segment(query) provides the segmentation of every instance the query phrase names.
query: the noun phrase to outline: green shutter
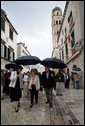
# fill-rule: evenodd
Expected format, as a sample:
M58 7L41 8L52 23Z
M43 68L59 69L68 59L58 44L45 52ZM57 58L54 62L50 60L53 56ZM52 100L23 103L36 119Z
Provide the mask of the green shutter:
M10 31L9 36L12 41L13 39L13 32L10 28L10 30L9 33Z
M4 32L5 30L5 21L1 16L1 28Z
M6 48L7 48L4 44L4 58L6 58Z

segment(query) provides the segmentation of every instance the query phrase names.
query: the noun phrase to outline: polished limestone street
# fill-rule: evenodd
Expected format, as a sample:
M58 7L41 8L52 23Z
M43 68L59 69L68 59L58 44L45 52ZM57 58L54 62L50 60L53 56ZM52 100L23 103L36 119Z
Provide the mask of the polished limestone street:
M46 98L45 93L44 91L40 91L39 94L39 102L37 105L35 102L33 108L30 108L30 99L28 98L22 98L21 101L21 105L18 113L15 112L14 103L15 102L10 102L10 100L7 96L4 100L1 101L1 125L74 125L79 125L84 124L84 94L83 90L68 89L70 90L66 90L63 92L63 96L57 96L55 95L55 91L53 91L54 96L53 101L53 108L50 108L48 103L47 105L46 102Z

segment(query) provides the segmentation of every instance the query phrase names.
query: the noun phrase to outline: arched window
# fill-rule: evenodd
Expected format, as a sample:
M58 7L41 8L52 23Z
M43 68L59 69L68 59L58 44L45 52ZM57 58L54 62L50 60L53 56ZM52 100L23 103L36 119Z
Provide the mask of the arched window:
M57 26L58 25L58 21L56 21Z
M61 24L61 20L60 19L59 24Z
M57 12L57 15L59 15L59 12Z

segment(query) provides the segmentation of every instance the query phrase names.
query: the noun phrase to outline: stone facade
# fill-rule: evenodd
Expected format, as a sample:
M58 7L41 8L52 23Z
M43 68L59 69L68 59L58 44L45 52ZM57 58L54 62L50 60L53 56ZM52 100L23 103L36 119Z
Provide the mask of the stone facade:
M30 55L30 53L25 45L25 43L19 42L21 43L17 43L17 57L18 57L26 55Z
M58 36L57 37L56 48L58 45L57 51L58 49L57 53L58 55L55 54L55 56L54 55L52 56L56 57L62 60L66 63L68 68L69 68L70 72L71 72L72 67L74 64L81 68L82 72L81 84L80 87L83 88L84 88L84 1L67 1L65 7L63 17L62 23L60 28L60 32Z
M18 34L11 23L7 17L6 13L1 8L1 69L4 69L6 64L14 61L15 58L17 58L17 52L16 48L17 44L17 36Z

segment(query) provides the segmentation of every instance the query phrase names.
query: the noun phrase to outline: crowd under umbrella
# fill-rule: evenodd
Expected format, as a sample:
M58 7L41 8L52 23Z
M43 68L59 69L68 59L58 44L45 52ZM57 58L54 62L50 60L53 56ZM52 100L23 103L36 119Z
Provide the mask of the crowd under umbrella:
M43 64L46 68L46 66L52 68L56 68L63 69L67 67L66 65L62 60L54 58L47 58L41 61L42 66Z
M8 63L10 64L6 64L5 67L6 69L10 70L10 68L14 68L18 66L17 65L16 63Z
M22 56L18 58L13 62L19 65L35 65L41 62L41 61L38 57L34 56Z

